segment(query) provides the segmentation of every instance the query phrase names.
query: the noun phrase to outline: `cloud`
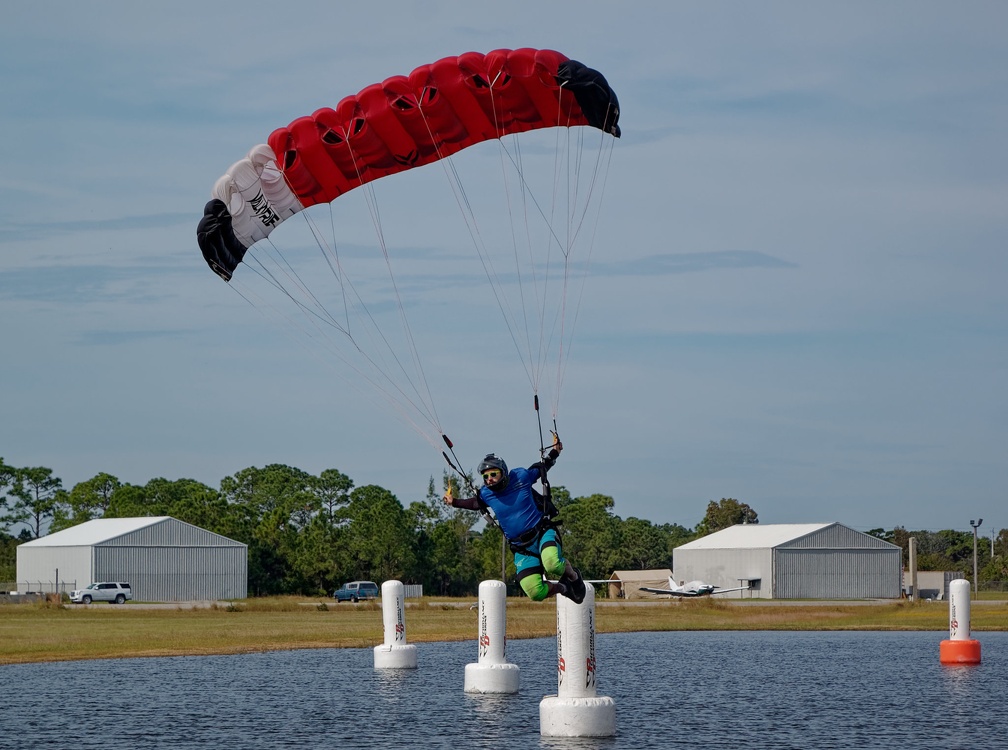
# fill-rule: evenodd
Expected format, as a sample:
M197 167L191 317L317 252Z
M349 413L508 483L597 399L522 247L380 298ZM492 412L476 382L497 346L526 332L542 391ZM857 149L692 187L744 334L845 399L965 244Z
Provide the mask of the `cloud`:
M174 339L180 336L190 336L190 331L164 329L166 330L128 330L124 331L96 330L81 333L76 338L76 343L85 346L128 346L137 342L160 339Z
M592 265L591 272L592 276L663 276L719 270L760 268L769 269L797 269L798 264L756 251L717 251L713 252L674 253L657 254L622 262L598 263Z
M10 144L0 183L0 307L6 363L0 374L9 412L0 421L0 447L8 463L51 466L69 485L104 469L141 484L154 476L192 476L212 482L247 465L279 461L314 471L336 466L361 483L379 483L407 501L422 494L441 457L350 387L368 383L287 322L289 299L244 266L229 286L208 271L195 242L195 227L216 177L273 129L388 76L463 50L525 45L555 48L605 73L620 97L624 138L611 143L611 170L591 195L604 200L598 225L585 222L569 270L583 293L560 412L571 450L562 480L575 493L612 493L619 515L695 524L707 499L734 496L758 508L762 521L818 520L836 507L854 527L965 525L948 497L967 498L977 514L988 515L1005 477L1005 270L1004 89L1006 3L973 3L961 9L906 1L861 7L775 4L735 8L731 25L717 7L652 0L620 9L590 0L579 15L553 3L481 20L462 2L388 3L387 12L320 2L284 15L249 0L240 15L215 5L85 4L60 0L49 14L13 3L0 28L0 125ZM502 181L502 151L491 142L452 164L464 190L453 191L442 162L375 184L376 215L358 190L314 212L320 227L334 227L345 272L384 331L400 332L399 295L446 429L462 444L493 439L493 447L526 445L526 424L513 405L526 403L528 387L457 201L471 205L507 298L517 297L509 204L496 188ZM287 222L271 239L305 284L342 320L341 281L322 260L304 222ZM551 213L554 160L536 138L522 138L523 168L545 214ZM396 283L390 281L375 229L384 234ZM546 247L529 204L532 246ZM502 405L493 415L484 408L488 392ZM577 165L585 177L595 164L586 156ZM276 255L265 242L252 257Z
M0 228L0 242L12 242L36 240L55 236L107 231L163 229L189 223L195 227L194 214L178 212L108 218L101 219L58 221L49 220L36 222L18 223L7 223Z

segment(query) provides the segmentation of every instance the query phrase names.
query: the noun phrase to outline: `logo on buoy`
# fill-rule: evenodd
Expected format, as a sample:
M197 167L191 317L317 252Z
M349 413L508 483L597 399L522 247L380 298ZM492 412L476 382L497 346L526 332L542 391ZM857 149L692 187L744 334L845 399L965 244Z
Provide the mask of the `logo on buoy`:
M405 640L405 633L404 614L402 606L402 600L397 598L396 605L396 615L397 621L395 629L396 635L396 640Z
M490 638L488 634L488 624L487 613L482 607L480 613L480 633L478 641L479 649L479 656L485 656L488 650L488 647L490 643Z
M562 685L565 672L565 663L563 655L563 631L559 628L559 624L558 622L557 645L558 671L558 685Z

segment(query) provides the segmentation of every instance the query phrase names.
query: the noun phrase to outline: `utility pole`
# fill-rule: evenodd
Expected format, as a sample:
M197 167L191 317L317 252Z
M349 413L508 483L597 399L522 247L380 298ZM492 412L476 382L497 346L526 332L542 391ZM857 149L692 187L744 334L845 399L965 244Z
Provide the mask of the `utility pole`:
M908 543L908 562L910 571L910 587L911 599L915 602L919 600L918 591L917 558L916 541L916 537L910 537Z
M983 519L979 518L975 524L973 520L970 520L970 524L973 529L974 541L974 574L973 576L974 580L974 598L977 598L978 592L977 563L977 529L982 525Z

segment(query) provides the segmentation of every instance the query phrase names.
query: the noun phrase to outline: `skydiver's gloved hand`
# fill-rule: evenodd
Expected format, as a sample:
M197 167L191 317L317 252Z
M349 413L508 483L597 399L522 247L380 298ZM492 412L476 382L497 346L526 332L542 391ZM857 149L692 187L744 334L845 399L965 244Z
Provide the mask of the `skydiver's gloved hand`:
M563 448L562 444L558 437L555 437L553 445L548 453L548 457L554 461L560 454Z

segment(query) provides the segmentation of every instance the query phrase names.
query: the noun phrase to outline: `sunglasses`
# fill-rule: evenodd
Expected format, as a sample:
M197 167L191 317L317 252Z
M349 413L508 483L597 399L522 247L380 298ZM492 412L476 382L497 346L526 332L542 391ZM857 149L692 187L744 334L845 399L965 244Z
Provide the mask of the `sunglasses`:
M491 479L496 479L500 477L502 473L499 469L492 469L482 473L482 477L485 481Z

